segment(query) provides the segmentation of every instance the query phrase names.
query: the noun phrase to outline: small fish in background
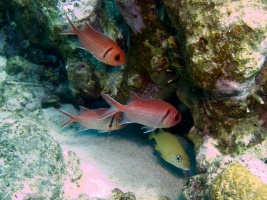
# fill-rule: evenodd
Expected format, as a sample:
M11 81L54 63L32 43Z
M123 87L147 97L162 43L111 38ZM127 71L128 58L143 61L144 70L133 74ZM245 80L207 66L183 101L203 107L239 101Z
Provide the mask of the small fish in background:
M81 48L83 48L89 51L94 57L102 62L112 66L119 66L125 64L126 60L126 56L122 49L118 46L118 44L111 39L105 35L99 32L94 30L88 23L85 23L85 26L83 30L79 30L70 20L68 16L67 17L67 18L72 28L72 30L65 31L59 34L68 35L77 35L79 38L81 42L82 46Z
M69 120L62 124L60 128L63 128L68 125L74 122L77 122L81 124L84 128L78 131L81 131L91 129L99 130L99 132L110 132L113 130L118 130L124 127L126 125L119 125L122 120L122 115L121 113L117 113L108 117L104 119L100 119L100 117L103 113L107 111L107 108L96 109L94 110L90 110L81 106L80 105L81 114L77 116L74 116L64 111L57 109L60 112L69 117Z
M162 158L167 162L173 165L178 168L182 169L183 170L189 170L190 168L190 163L188 155L186 153L177 138L173 135L172 134L161 129L156 133L155 131L151 133L150 132L149 138L150 140L154 138L156 142L155 150L158 151Z
M144 129L145 129L144 133L150 132L158 128L168 128L173 126L177 124L181 121L181 115L179 111L175 107L168 103L162 100L158 99L142 99L138 97L135 93L131 91L130 93L131 97L127 104L123 105L119 103L109 96L105 94L102 94L102 97L110 104L111 108L104 113L100 118L105 118L110 116L118 112L123 112L123 119L120 124L137 123L145 125Z

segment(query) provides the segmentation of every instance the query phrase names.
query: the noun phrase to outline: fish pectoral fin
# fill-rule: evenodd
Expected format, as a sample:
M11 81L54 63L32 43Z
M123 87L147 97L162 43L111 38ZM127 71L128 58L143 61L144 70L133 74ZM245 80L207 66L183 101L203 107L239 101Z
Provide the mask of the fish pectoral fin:
M145 129L143 133L148 133L153 131L157 128L155 127L144 126L140 129Z

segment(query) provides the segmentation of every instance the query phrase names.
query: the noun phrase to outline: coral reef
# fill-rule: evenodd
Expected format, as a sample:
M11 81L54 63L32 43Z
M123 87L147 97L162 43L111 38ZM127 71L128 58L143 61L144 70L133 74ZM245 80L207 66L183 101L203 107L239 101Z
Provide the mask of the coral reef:
M234 163L229 166L217 177L215 181L212 185L210 193L211 193L211 199L217 200L218 199L234 199L232 200L239 199L245 200L256 199L266 199L267 185L262 182L259 178L249 172L245 167L238 163Z
M177 78L174 72L173 68L180 68L179 57L177 50L176 39L172 32L166 27L164 25L166 19L164 15L164 11L159 2L156 2L152 0L144 2L136 0L137 1L116 1L116 5L130 27L133 32L130 32L130 41L127 54L127 62L124 71L124 76L127 77L127 84L131 89L139 92L140 96L144 96L147 98L152 98L150 97L165 99L169 98L173 94L177 87L176 82Z
M266 11L261 3L256 1L247 1L245 8L242 1L235 2L225 1L181 1L173 0L164 2L174 26L179 30L184 28L182 32L185 40L184 48L187 46L184 53L187 64L187 69L195 84L201 88L214 94L238 96L243 96L242 100L249 95L249 90L242 90L242 85L250 86L253 79L262 66L265 58L266 50L266 39L265 34L267 26L267 21L265 17Z
M4 80L2 80L1 88L2 94L0 105L2 110L7 111L22 111L27 116L29 111L30 113L39 109L45 104L49 102L51 105L58 106L59 104L59 100L57 96L53 92L54 86L47 82L43 82L41 81L44 69L40 66L30 62L21 57L17 56L12 56L3 63L2 70Z
M57 106L64 102L82 105L88 105L100 98L101 92L109 94L117 100L123 103L128 99L128 90L134 90L140 97L167 99L176 94L181 102L190 109L195 124L186 136L195 144L197 169L203 174L191 177L183 192L186 199L265 199L261 195L266 193L266 172L267 150L267 95L267 64L266 60L267 46L267 12L266 1L165 0L161 1L124 0L60 1L55 0L39 1L19 0L0 1L0 92L0 115L3 119L0 124L0 142L2 150L0 154L0 199L8 198L12 195L28 198L63 198L62 183L64 174L68 174L71 182L78 183L82 176L77 155L71 151L64 162L59 145L50 137L44 126L36 121L42 117L42 108ZM111 68L97 60L89 53L81 49L77 49L76 37L64 37L58 33L70 27L66 15L80 28L87 21L92 27L113 39L127 54L127 61L125 67ZM136 199L132 193L124 193L115 188L112 199ZM81 194L78 199L90 198ZM29 194L25 193L26 188L32 189Z
M181 46L184 61L182 67L188 75L184 78L181 77L181 84L178 84L177 94L181 101L189 107L197 129L201 130L194 134L199 134L198 138L208 135L216 140L216 147L221 153L228 154L242 154L249 148L261 143L266 137L266 131L262 125L259 115L263 116L264 98L265 94L258 90L264 91L264 63L266 52L266 42L267 20L263 17L267 14L265 2L249 1L243 7L244 1L233 2L227 1L173 1L163 1L173 26L180 34L181 40L184 41ZM197 147L201 146L201 140L197 140ZM259 78L255 78L260 71L262 71Z
M100 91L101 93L99 82L99 78L95 75L93 70L91 66L92 65L89 61L83 60L69 60L69 61L66 66L67 71L68 73L68 77L70 84L70 88L74 96L81 101L81 100L85 99L96 98L100 97Z
M14 195L21 199L37 198L46 199L52 199L63 198L62 185L64 178L65 169L61 149L57 142L53 140L47 130L37 121L24 118L20 120L18 115L13 117L9 117L1 120L0 129L0 144L1 148L0 159L1 160L0 165L1 170L0 177L0 199L10 199L14 197Z
M260 160L250 154L243 154L245 155L234 158L227 156L218 156L205 165L209 167L208 168L207 173L202 174L191 177L186 185L183 190L183 194L185 199L225 199L229 198L236 199L258 199L264 199L265 197L267 178L266 174L267 168L265 164Z

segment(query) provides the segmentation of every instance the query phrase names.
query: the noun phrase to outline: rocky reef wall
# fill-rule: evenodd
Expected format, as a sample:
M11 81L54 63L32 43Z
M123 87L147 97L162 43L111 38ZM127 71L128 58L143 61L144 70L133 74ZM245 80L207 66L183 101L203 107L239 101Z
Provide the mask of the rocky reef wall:
M0 158L13 169L12 160L9 153L14 147L5 145L12 142L11 138L15 127L35 127L35 120L26 121L26 117L36 118L40 113L42 108L53 106L57 107L62 103L71 103L76 105L89 106L92 102L101 101L101 92L107 93L121 102L126 102L131 89L143 98L157 98L167 100L175 96L179 99L172 103L190 112L194 125L185 122L187 128L192 128L186 135L195 145L197 168L200 174L191 178L184 190L185 199L199 198L208 199L245 199L244 192L250 197L261 199L267 187L264 179L252 173L256 169L244 167L254 162L259 163L258 171L266 172L266 161L267 113L266 108L267 96L267 66L266 62L267 44L267 1L249 0L245 1L201 0L164 0L160 1L150 0L144 2L140 0L62 1L53 0L41 1L14 0L0 2L0 90L2 94L0 98L0 110L13 120L1 123L0 142L3 148ZM122 67L112 67L102 63L85 50L77 48L77 37L59 35L64 30L70 27L66 14L79 29L87 22L96 30L110 36L126 53L126 64ZM61 179L64 173L64 163L62 164L60 149L54 141L46 138L57 151L57 158L53 157L56 173L48 182L51 187L50 197L62 197L60 191L61 183L51 184L55 177ZM244 173L252 182L247 185L242 185L242 180L236 180L242 187L228 190L232 185L225 185L225 181L236 172ZM257 181L257 196L248 187ZM40 136L32 135L37 140L41 140ZM19 186L14 182L11 189ZM41 190L37 190L38 195L42 195ZM22 137L21 142L28 140ZM44 137L47 131L42 131ZM21 148L16 151L26 151ZM35 176L41 175L37 171ZM42 174L42 178L48 175Z

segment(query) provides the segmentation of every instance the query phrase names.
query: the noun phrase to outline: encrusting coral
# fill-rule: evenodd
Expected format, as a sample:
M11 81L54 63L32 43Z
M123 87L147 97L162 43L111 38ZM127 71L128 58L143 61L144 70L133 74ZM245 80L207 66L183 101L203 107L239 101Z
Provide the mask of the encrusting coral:
M259 178L252 174L242 165L236 162L227 167L221 174L219 174L215 181L212 185L210 191L212 200L253 200L265 200L267 199L266 195L267 191L267 185L260 180Z

